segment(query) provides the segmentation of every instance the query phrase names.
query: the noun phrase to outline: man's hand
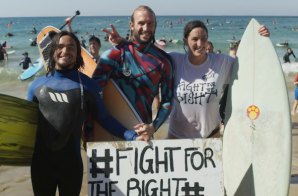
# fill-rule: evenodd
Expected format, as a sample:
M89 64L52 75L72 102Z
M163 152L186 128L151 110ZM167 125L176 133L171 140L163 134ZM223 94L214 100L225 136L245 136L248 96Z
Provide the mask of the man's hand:
M144 142L149 143L151 138L147 135L141 135L137 137L136 140L137 141L146 141Z
M112 30L110 30L106 28L102 29L102 31L109 35L109 41L111 44L112 45L117 45L123 43L125 40L125 38L122 38L119 34L115 27L111 24L110 25L110 26Z
M137 124L134 128L137 134L139 135L136 140L141 141L146 141L148 144L149 142L153 136L154 132L155 134L155 129L152 124L139 123L141 124Z
M261 26L258 31L261 36L264 36L269 37L270 35L269 29L264 25L261 25Z

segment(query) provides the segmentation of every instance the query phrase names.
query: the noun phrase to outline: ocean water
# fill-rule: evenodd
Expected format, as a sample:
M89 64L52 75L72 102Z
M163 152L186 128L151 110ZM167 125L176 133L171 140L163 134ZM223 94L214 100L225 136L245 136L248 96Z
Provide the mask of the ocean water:
M17 18L0 18L0 43L7 42L7 45L12 47L6 51L16 50L14 54L9 55L9 60L4 62L0 62L0 93L8 94L20 97L25 98L26 90L29 84L34 78L24 81L17 80L22 71L19 65L23 52L27 51L33 62L39 57L39 53L37 47L30 46L30 40L36 36L30 32L34 25L38 31L49 25L54 26L59 28L63 25L65 17L19 17ZM157 22L156 39L174 40L174 43L167 42L166 51L184 51L182 39L184 26L189 20L198 19L206 22L209 32L209 40L213 42L215 50L221 50L223 54L228 52L230 40L234 38L237 40L241 39L244 31L252 16L157 16ZM268 16L257 16L255 17L261 24L265 24L270 29L271 35L270 37L274 45L284 71L285 79L287 83L290 101L293 100L293 86L292 81L294 76L298 71L298 63L291 57L292 62L285 64L281 60L286 51L286 47L279 47L275 44L287 41L298 58L298 16L294 17ZM101 52L109 48L110 44L104 41L105 34L100 29L109 27L109 24L114 24L121 35L125 37L128 32L129 26L129 16L99 16L89 17L77 16L72 25L73 31L77 31L77 36L81 39L88 40L89 36L93 34L100 37L102 44ZM9 32L15 35L10 37L5 36ZM37 75L45 74L43 71ZM270 74L270 69L267 73Z

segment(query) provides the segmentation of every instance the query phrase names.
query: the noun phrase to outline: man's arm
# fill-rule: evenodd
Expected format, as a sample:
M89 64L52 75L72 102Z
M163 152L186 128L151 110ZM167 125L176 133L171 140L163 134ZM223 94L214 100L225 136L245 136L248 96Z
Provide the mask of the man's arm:
M173 88L173 82L174 78L173 72L174 72L173 68L173 64L172 60L170 56L166 54L165 58L163 58L163 64L162 75L160 85L161 100L158 111L157 110L157 115L153 122L153 126L155 130L156 132L160 126L166 121L169 115L172 108Z
M67 24L67 30L68 32L72 32L71 21L72 23L72 17L69 17L65 19L65 23Z
M148 141L149 137L145 135L146 136L139 136L136 132L135 130L129 130L125 128L125 127L109 114L109 113L106 109L102 100L99 94L100 94L100 89L92 80L92 88L91 85L89 90L91 90L97 107L94 116L95 116L97 121L107 130L114 135L118 137L123 138L126 140L130 141L135 140L139 140ZM91 108L93 105L95 104L91 104Z
M111 49L102 53L102 54L100 57L99 63L98 63L96 68L92 76L92 79L94 79L100 88L101 86L102 90L106 85L111 76L112 73L115 68L116 70L118 66L119 68L119 61L120 51L114 50L115 49Z

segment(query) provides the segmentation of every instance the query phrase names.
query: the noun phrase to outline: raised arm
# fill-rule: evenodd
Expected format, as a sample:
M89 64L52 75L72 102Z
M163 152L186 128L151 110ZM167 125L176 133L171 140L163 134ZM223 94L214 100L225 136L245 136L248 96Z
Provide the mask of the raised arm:
M127 41L126 40L126 39L120 36L114 25L110 24L111 30L110 30L106 28L102 29L102 31L109 35L109 41L111 45L116 45L120 44Z
M66 22L67 27L66 27L68 32L72 32L72 28L71 25L72 21L72 17L69 17L65 19L65 24Z

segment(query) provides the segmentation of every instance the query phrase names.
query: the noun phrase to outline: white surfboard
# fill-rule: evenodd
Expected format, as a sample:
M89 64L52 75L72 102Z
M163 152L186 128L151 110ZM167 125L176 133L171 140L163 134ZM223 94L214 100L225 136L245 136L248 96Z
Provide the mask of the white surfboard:
M291 165L291 125L288 95L282 70L279 60L273 45L269 38L258 35L259 23L253 18L249 24L241 40L237 54L238 59L233 68L231 87L229 91L226 112L226 125L223 138L223 155L224 183L227 196L255 196L284 196L288 195Z
M17 51L13 50L11 50L6 52L8 53L6 54L10 55L15 53Z

